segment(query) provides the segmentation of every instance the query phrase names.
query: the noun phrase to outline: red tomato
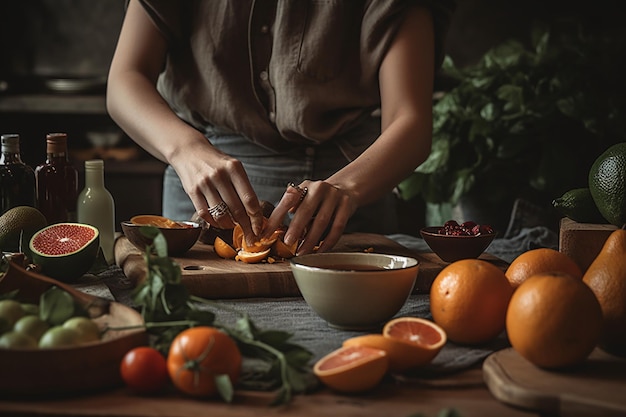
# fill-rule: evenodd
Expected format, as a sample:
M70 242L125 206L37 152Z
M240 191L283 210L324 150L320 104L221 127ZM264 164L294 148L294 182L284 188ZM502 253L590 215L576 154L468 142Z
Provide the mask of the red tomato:
M154 393L163 390L169 381L169 376L165 357L156 349L145 346L131 349L124 357L121 363L120 368L121 377L127 386L138 393L147 394Z
M199 326L182 331L172 342L167 359L167 365L170 377L177 389L189 395L207 397L213 397L218 393L214 378L219 375L227 375L233 385L237 382L241 369L242 356L233 338L216 328L207 326Z

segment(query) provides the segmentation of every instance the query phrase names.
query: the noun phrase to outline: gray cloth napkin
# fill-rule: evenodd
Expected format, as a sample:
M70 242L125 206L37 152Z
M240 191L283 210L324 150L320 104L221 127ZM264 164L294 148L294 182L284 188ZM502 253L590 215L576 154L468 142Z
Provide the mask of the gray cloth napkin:
M345 339L363 334L381 331L383 329L373 329L367 332L342 330L330 327L325 321L315 314L303 299L299 297L287 298L258 298L227 300L219 301L224 305L248 314L255 324L262 329L273 329L286 331L293 334L292 341L305 347L313 353L313 362L335 349L339 348ZM491 353L508 346L506 335L502 334L490 343L479 346L463 346L448 342L431 364L415 371L415 376L422 378L434 378L455 373L478 365ZM486 251L508 262L523 252L536 247L558 247L558 238L554 232L544 227L523 228L518 234L510 238L495 239ZM127 280L120 268L114 266L99 275L110 288L117 301L132 306L130 296L132 283ZM413 294L395 317L410 316L431 319L428 294ZM406 235L392 235L388 237L410 249L420 252L430 251L422 238ZM234 314L219 310L218 319L225 325L238 318Z

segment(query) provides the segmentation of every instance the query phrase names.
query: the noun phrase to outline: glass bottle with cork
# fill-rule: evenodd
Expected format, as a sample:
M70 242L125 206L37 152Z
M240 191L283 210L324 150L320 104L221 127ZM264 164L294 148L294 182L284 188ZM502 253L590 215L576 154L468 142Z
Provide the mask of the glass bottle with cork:
M46 217L48 224L63 222L73 222L77 221L76 212L76 206L78 191L78 171L69 159L67 137L67 133L48 133L46 137L46 161L35 169L37 196L37 207Z
M3 214L10 209L17 206L36 206L36 187L34 170L22 161L20 153L20 138L19 134L4 134L0 136L0 214Z
M85 186L78 196L77 205L77 216L78 222L91 225L98 228L100 236L100 244L105 258L108 264L112 264L114 260L115 209L113 197L105 187L104 176L104 160L85 160Z

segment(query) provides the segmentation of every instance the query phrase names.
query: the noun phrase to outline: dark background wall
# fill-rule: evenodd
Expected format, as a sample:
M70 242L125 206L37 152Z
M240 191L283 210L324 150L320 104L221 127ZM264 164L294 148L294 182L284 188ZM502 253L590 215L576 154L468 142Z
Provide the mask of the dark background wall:
M125 0L22 0L0 2L0 75L16 75L73 76L80 77L105 75L112 55L124 12ZM448 52L460 66L472 62L490 47L505 39L512 37L527 39L531 22L538 19L549 20L559 17L573 16L599 26L623 24L625 15L619 6L619 0L599 0L592 2L585 2L558 0L459 0L457 9L452 21L448 41Z
M124 0L23 0L0 3L0 54L3 62L0 69L5 74L24 76L32 75L51 76L84 77L105 75L112 56L124 13Z

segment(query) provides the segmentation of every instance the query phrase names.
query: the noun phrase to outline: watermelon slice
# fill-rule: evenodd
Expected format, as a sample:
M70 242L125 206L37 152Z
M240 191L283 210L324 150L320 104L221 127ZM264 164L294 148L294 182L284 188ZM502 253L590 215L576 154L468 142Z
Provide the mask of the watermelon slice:
M46 227L35 233L30 240L29 247L32 253L32 262L41 267L41 272L48 276L64 282L70 282L80 277L87 272L94 263L97 257L99 246L99 232L97 228L90 225L78 223L58 223Z

